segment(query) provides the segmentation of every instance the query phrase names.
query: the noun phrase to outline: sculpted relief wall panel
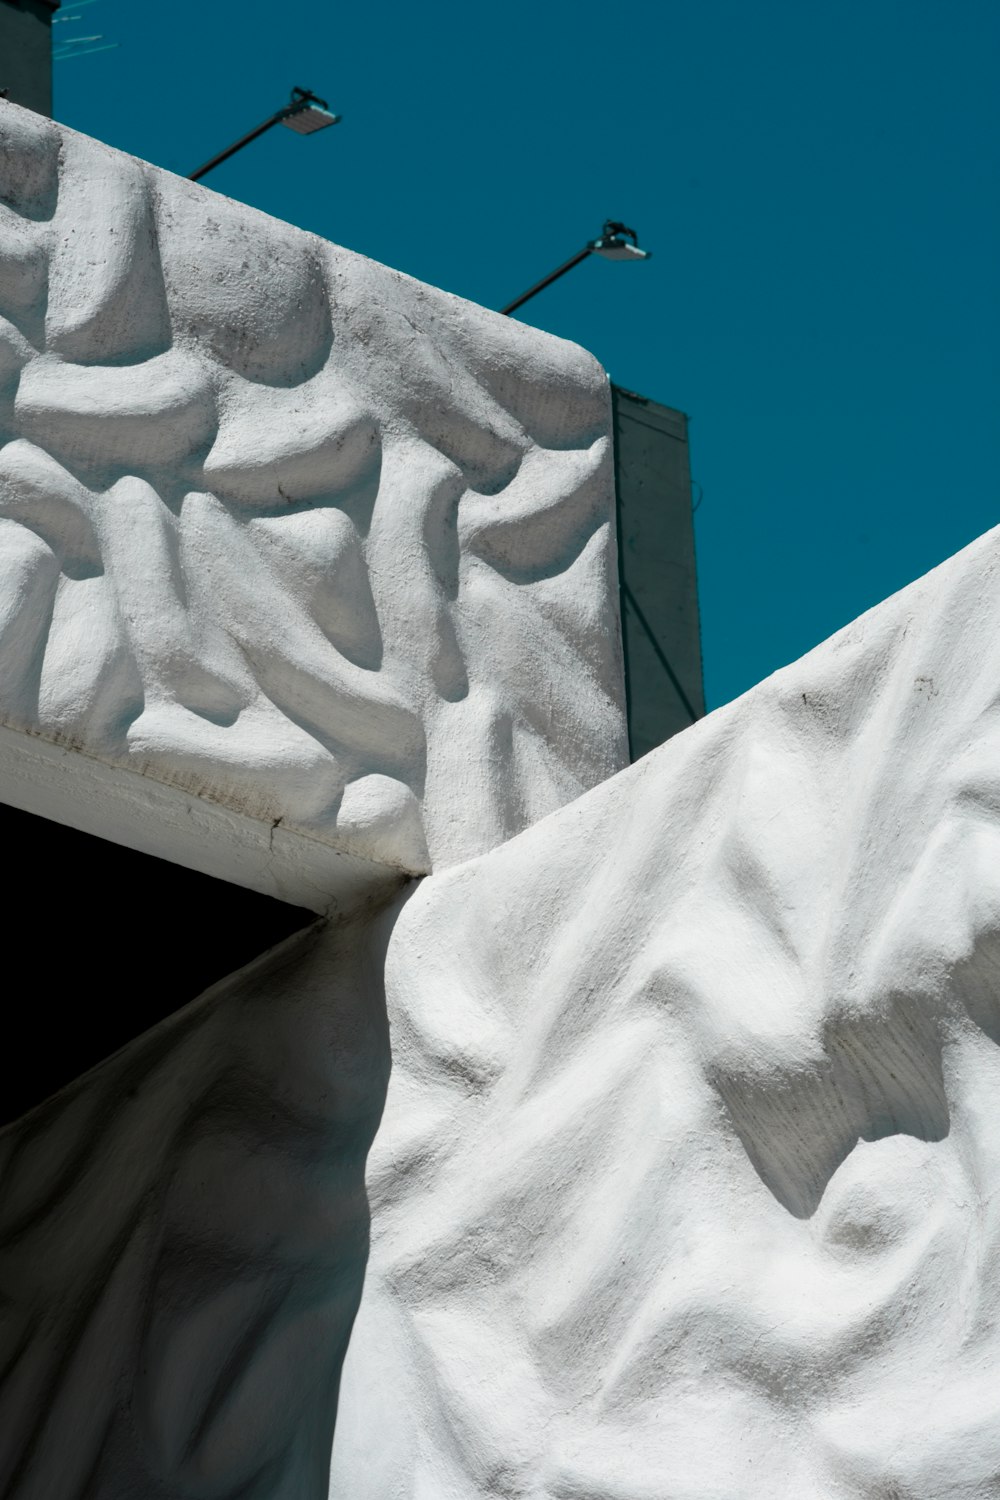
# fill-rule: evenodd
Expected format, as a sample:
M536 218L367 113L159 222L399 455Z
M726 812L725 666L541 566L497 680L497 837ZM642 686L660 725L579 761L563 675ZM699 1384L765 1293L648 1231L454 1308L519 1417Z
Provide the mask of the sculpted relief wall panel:
M733 1500L979 1500L1000 1478L996 1385L1000 1320L1000 877L998 531L785 670L625 771L607 381L583 352L440 293L0 102L0 799L310 906L324 918L164 1021L0 1133L0 1490L18 1500L191 1499L362 1500ZM54 878L33 943L50 941L68 893ZM136 983L156 984L154 939L136 964Z
M975 1500L995 1493L1000 1473L1000 1122L1000 531L994 532L806 657L501 848L421 884L395 927L386 965L393 1062L385 1115L368 1164L374 1235L363 1301L344 1369L331 1490L334 1500L512 1496L556 1500L689 1500L689 1496L797 1500Z
M297 862L321 888L338 854L416 874L483 851L617 770L626 760L616 599L609 401L605 374L583 351L465 303L0 102L0 662L0 723L16 733L0 743L24 806L50 814L66 782L65 749L73 750L72 778L89 778L103 831L222 873L208 839L188 827L216 810L231 877L267 887L267 859ZM129 793L106 766L139 774Z

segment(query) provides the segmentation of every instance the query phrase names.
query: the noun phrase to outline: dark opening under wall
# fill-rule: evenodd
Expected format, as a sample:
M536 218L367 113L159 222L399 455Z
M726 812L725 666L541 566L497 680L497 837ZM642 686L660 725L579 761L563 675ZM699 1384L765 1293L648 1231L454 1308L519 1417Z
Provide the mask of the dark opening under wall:
M16 1119L234 971L316 919L314 913L0 804L0 830L7 874L3 897L6 964L3 1010L6 1043L0 1055L0 1126Z

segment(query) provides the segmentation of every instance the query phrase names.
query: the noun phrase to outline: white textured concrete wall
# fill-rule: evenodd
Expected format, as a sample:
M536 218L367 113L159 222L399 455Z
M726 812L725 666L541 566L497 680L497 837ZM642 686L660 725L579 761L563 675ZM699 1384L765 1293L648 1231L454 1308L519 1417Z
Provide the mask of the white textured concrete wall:
M0 800L335 916L163 1023L0 1134L0 1492L14 1500L237 1500L306 1500L325 1491L340 1369L368 1249L363 1162L382 1107L389 1056L383 991L384 903L413 875L448 865L500 843L625 763L607 378L583 351L431 289L0 101ZM144 984L157 985L156 942L185 940L182 916L154 914ZM58 899L26 947L58 939ZM107 999L47 996L57 1046L60 1006ZM94 983L100 952L81 963L81 988Z
M418 873L483 852L625 764L607 378L583 351L432 289L0 101L0 723L174 790L141 820L141 785L113 821L112 836L202 866L219 848L188 839L191 808L217 807L257 828L252 859L232 859L231 877L260 885L260 849L275 852L270 830L392 869ZM331 889L348 865L311 847L297 865L327 858ZM285 894L309 902L289 855ZM52 758L42 757L37 778L51 780Z
M1000 1476L1000 534L996 531L738 701L500 849L422 884L396 924L386 967L394 1072L368 1175L374 1234L364 1298L345 1367L331 1491L336 1500L691 1500L959 1500L995 1495Z
M999 532L624 773L606 379L582 352L432 290L0 103L0 799L338 914L165 1022L0 1135L0 1490L12 1500L313 1500L325 1491L338 1381L368 1252L364 1159L393 1073L368 1176L374 1236L364 1299L346 1363L331 1483L335 1500L969 1500L997 1493L1000 1240ZM380 908L409 873L433 871L407 901Z

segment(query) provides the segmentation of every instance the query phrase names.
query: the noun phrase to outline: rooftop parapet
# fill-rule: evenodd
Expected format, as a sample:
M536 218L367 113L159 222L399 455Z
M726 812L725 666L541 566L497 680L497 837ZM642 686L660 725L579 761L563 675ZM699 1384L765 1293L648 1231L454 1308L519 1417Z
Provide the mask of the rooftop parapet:
M615 571L609 396L605 372L581 349L452 297L11 105L0 104L0 657L0 798L45 815L322 910L341 887L424 872L485 852L627 763Z

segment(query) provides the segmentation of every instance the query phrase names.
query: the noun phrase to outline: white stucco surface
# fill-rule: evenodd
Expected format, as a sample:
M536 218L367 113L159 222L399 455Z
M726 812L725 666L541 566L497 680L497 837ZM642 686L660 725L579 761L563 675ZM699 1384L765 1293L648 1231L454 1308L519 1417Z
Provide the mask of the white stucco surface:
M316 1500L412 1500L983 1500L1000 1492L1000 532L994 532L794 665L620 774L625 758L606 377L582 351L445 295L0 102L0 799L310 907L330 918L208 993L0 1133L0 1490L14 1500ZM365 1295L347 1356L331 1473L328 1460L342 1361L364 1274Z
M1000 1488L1000 531L992 533L798 662L501 848L422 883L396 924L386 966L394 1071L368 1171L374 1236L363 1301L345 1365L330 1492L338 1500L776 1500L985 1500Z
M618 769L626 760L615 572L609 400L605 373L580 349L456 299L0 101L0 723L29 740L42 740L137 778L118 819L138 846L156 848L162 797L142 815L143 781L176 789L179 821L231 814L313 846L278 866L292 899L311 899L296 883L296 863L315 864L324 847L397 871L422 873L491 848ZM190 838L183 858L200 865L216 855ZM229 878L257 884L256 864L234 862ZM333 888L347 868L330 859ZM52 815L43 795L29 810Z

